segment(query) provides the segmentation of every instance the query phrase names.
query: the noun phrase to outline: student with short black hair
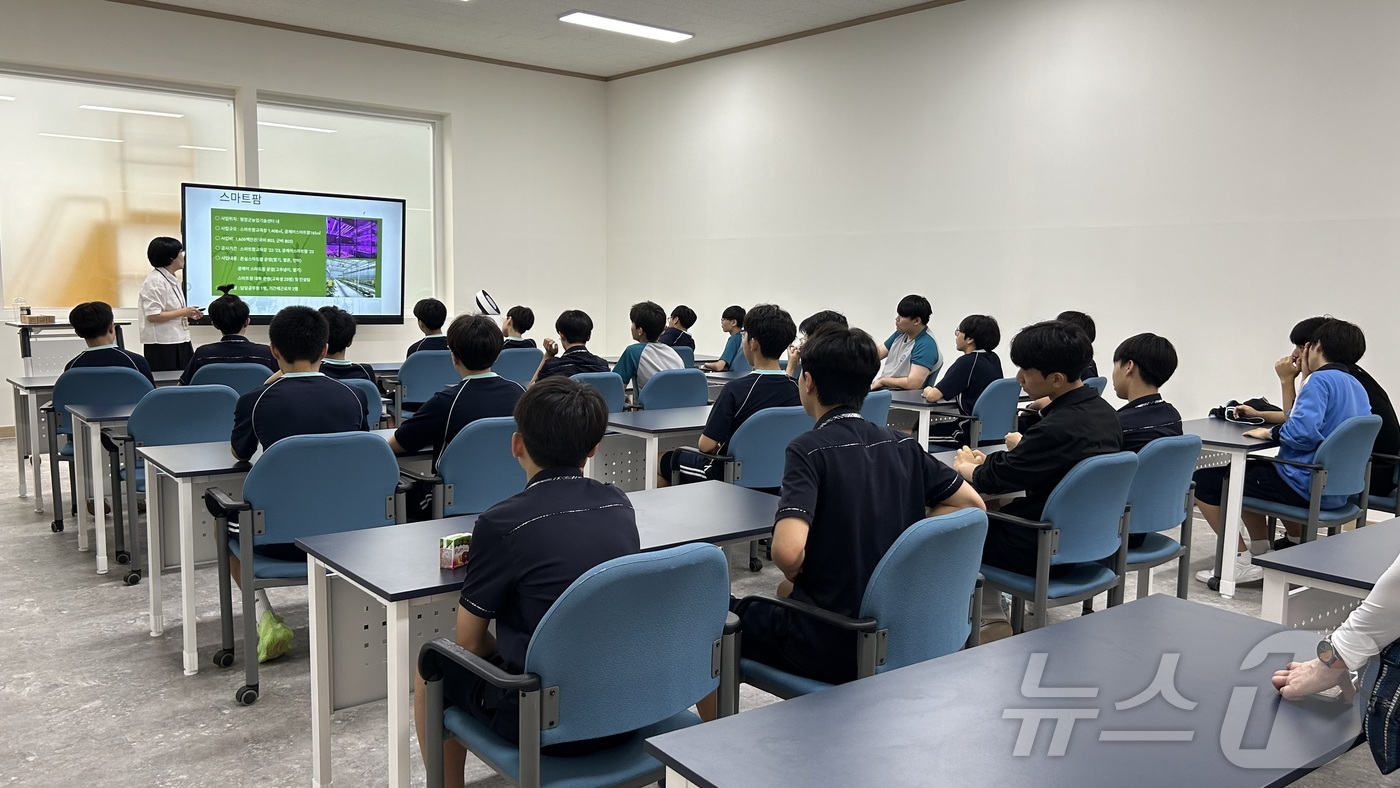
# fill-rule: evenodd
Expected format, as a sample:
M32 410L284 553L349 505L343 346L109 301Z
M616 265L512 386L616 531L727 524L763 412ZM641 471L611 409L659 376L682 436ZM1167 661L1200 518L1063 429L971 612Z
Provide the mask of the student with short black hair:
M535 320L534 312L528 307L518 305L509 309L502 326L505 336L503 349L528 348L535 348L537 343L532 339L526 339L521 336L533 327Z
M732 369L737 358L743 353L742 346L742 340L746 311L741 305L731 305L723 311L720 322L721 330L728 334L724 350L717 361L702 364L701 368L706 371L726 371Z
M187 321L201 319L203 315L198 308L188 306L183 286L175 274L184 269L186 260L183 244L177 239L169 237L156 237L150 242L147 249L147 258L153 270L145 277L138 296L140 316L139 331L145 359L153 371L177 371L185 369L193 355Z
M87 347L65 365L64 371L75 368L110 367L122 367L137 370L154 385L153 375L147 360L141 356L118 346L116 339L116 329L112 309L106 302L93 301L79 304L70 310L68 321L77 335L85 341Z
M361 379L373 382L376 380L372 367L366 364L352 362L346 359L346 352L352 344L357 331L357 323L352 313L333 305L326 305L318 310L328 324L328 335L326 355L321 361L320 371L327 376L338 380Z
M798 406L802 403L795 382L782 373L778 359L795 338L796 327L789 313L775 305L761 304L748 311L743 352L753 369L748 375L728 382L717 397L697 445L700 451L707 454L725 454L733 434L753 415L766 408ZM658 487L669 486L673 470L679 470L682 483L723 478L723 467L697 455L671 451L660 458Z
M1158 438L1183 435L1182 419L1176 408L1162 398L1159 388L1171 378L1177 367L1177 354L1171 342L1165 338L1151 333L1143 333L1125 339L1114 351L1111 383L1115 396L1128 402L1117 411L1123 434L1123 450L1139 453L1148 443Z
M994 351L1000 341L999 323L993 317L985 315L969 315L963 319L955 333L955 346L962 355L950 366L936 386L926 387L922 393L924 400L930 402L955 401L962 415L970 415L977 400L991 383L1003 378L1002 364ZM949 438L961 435L960 431L944 432Z
M232 454L240 461L249 461L260 446L263 450L290 436L365 431L368 405L363 393L344 383L327 377L318 370L325 353L328 331L325 319L314 308L298 305L282 308L269 324L269 348L279 364L281 375L239 397L235 409L231 443ZM291 645L292 632L271 607L264 590L256 593L259 641L257 649L259 663L277 658ZM261 544L254 548L255 554L282 560L305 561L305 553L293 544ZM241 575L238 557L232 556L231 575L237 583ZM238 524L230 523L230 534L236 538ZM330 491L312 491L312 494L326 494Z
M641 551L632 502L619 488L587 478L581 472L587 458L593 455L606 430L608 410L598 390L560 375L539 382L521 396L513 411L517 426L511 449L529 479L525 490L493 506L476 518L455 628L456 643L509 673L523 673L528 644L546 613L575 580L601 563ZM446 664L446 703L462 710L507 741L517 743L519 733L519 693L494 687L465 669ZM626 733L543 748L546 755L578 755L617 745L632 734ZM466 753L460 742L444 741L444 784L456 788L462 785ZM424 740L426 691L420 680L415 697L415 717L420 742Z
M580 310L564 310L556 320L555 329L559 337L559 345L547 337L544 341L544 357L531 383L554 376L571 377L576 374L594 372L608 372L611 368L606 360L592 353L587 349L586 344L591 338L593 322L588 314Z
M267 367L270 374L277 372L279 367L268 346L249 340L245 335L250 322L250 308L240 297L229 292L234 287L226 285L219 288L225 292L221 297L210 303L207 313L214 326L222 335L219 341L203 345L195 350L179 381L179 385L189 385L201 367L213 364L244 363L258 364Z
M697 320L697 314L687 306L679 305L672 311L666 327L657 340L662 344L678 347L688 347L693 350L695 346L694 339L688 332Z
M1060 313L1056 319L1072 323L1084 331L1091 345L1096 341L1096 324L1092 317L1083 312L1075 310L1068 310ZM1086 380L1090 378L1099 376L1098 368L1091 355L1090 361L1081 374L1081 379Z
M631 335L635 343L625 349L614 369L624 382L633 386L633 397L638 397L646 384L657 372L668 369L684 369L685 364L673 348L658 341L667 320L664 310L657 303L645 301L633 305L629 313Z
M896 330L878 350L882 365L868 388L871 392L883 388L899 390L917 390L923 388L930 377L936 375L942 366L936 342L928 332L928 322L931 318L932 308L928 300L920 295L907 295L898 303L895 324Z
M820 329L829 324L844 328L848 326L847 318L841 313L833 310L821 310L804 319L798 326L799 336L788 349L788 355L785 373L795 380L800 378L801 372L800 354L802 345Z
M408 349L406 356L421 350L448 350L447 340L442 331L442 326L446 323L448 312L444 303L434 298L425 298L416 303L413 310L419 330L424 334L424 338L412 344Z

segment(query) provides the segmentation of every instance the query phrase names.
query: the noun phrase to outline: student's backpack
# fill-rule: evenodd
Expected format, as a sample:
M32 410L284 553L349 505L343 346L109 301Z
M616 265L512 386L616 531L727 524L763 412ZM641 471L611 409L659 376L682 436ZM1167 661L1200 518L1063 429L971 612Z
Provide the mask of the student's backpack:
M1257 417L1236 416L1236 406L1244 405L1261 412L1281 412L1283 409L1262 398L1253 398L1242 402L1231 400L1221 406L1211 409L1208 414L1209 417L1240 424L1259 425L1266 423L1264 419Z

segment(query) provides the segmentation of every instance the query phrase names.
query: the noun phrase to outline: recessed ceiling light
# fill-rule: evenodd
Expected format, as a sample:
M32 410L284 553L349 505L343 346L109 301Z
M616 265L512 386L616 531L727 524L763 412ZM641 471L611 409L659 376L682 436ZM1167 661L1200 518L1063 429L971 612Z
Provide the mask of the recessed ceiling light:
M692 38L692 34L665 29L616 19L579 11L575 11L561 16L559 21L672 43L683 41Z
M280 128L321 133L336 133L336 130L314 127L286 124L272 122L258 121L259 126Z
M111 143L122 143L122 139L105 138L41 132L37 134L42 137L68 139L89 141Z
M217 147L200 146L190 145L180 145L179 148L184 149L204 151L223 152L227 152L227 148Z
M144 110L102 106L85 104L78 107L82 109L126 114L130 114L174 118L183 118L184 114L165 112Z

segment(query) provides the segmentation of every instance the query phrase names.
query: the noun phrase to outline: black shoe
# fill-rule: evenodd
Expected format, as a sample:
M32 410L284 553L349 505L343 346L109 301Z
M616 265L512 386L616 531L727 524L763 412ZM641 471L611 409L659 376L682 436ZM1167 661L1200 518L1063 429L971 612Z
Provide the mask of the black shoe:
M1300 543L1293 541L1286 537L1281 537L1272 541L1271 549L1276 551L1286 549L1295 546Z

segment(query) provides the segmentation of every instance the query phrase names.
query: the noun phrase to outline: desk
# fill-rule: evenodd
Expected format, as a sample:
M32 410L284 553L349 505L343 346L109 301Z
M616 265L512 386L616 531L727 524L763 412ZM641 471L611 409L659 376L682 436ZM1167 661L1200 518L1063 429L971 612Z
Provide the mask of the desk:
M1128 782L1142 786L1245 788L1282 785L1346 752L1359 741L1361 705L1318 701L1284 702L1270 686L1271 673L1291 660L1312 658L1317 636L1173 597L1153 596L968 650L647 740L646 749L667 767L667 788L776 785L983 786L1088 786ZM1180 698L1157 693L1152 682L1160 670L1179 692Z
M409 697L415 662L420 644L437 637L454 637L457 600L466 569L443 571L437 566L437 537L472 530L475 515L313 537L296 541L308 554L312 698L313 786L331 786L330 719L333 711L388 697L389 784L396 787L409 785L412 718ZM771 534L778 497L712 480L663 490L630 493L643 551L656 550L694 542L725 544L745 542Z
M51 344L54 339L82 342L76 335L71 324L67 322L58 322L29 324L16 321L6 321L5 325L17 329L20 343L20 352L26 377L46 372L43 367L52 367L55 363L60 368L74 354L52 355L48 357L49 362L36 370L34 359L34 348L36 344L45 345ZM130 320L114 320L116 342L117 346L124 348L123 326L132 325ZM46 341L42 335L47 332L52 333L56 332L61 335Z
M1400 552L1400 519L1394 519L1256 557L1254 563L1264 568L1262 617L1267 620L1291 626L1303 625L1314 630L1332 627L1307 626L1311 621L1290 621L1290 608L1306 589L1315 589L1357 600L1365 599L1380 577L1395 561ZM1305 587L1294 592L1294 586Z
M655 489L659 463L658 450L661 436L701 432L709 417L711 405L695 407L632 411L609 414L608 428L613 431L642 439L645 443L645 490Z
M926 450L929 444L931 424L953 422L961 415L955 402L928 403L924 400L920 389L913 391L892 391L891 408L915 412L918 416L917 436L921 444Z
M1248 453L1276 446L1276 442L1245 437L1243 433L1255 426L1236 424L1219 419L1203 418L1183 421L1183 434L1194 434L1201 438L1203 447L1209 447L1228 456L1228 481L1223 502L1222 528L1217 535L1216 556L1216 575L1219 579L1219 592L1222 597L1232 598L1234 594L1236 546L1227 542L1238 535L1240 531L1246 457Z
M72 419L75 474L75 501L78 513L78 539L80 551L87 551L87 509L82 499L90 483L93 503L92 524L95 534L96 574L105 574L109 571L106 536L105 489L108 468L106 454L101 441L101 432L105 426L125 425L134 409L134 405L109 406L71 405L67 409ZM55 512L56 519L61 518L62 512Z

